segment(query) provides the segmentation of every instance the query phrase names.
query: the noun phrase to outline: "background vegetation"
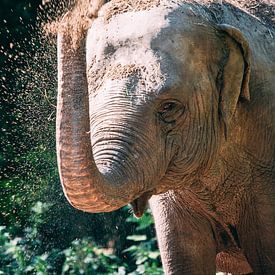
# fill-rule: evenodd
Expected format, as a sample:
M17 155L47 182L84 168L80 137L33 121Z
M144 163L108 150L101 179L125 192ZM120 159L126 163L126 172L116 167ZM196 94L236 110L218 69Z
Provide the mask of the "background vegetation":
M40 0L0 0L0 190L0 274L162 274L161 266L151 217L148 212L142 219L135 219L128 208L107 214L88 214L73 209L65 199L60 186L57 170L55 151L55 125L56 77L56 51L54 39L42 35L38 25L57 15L56 10L49 5L46 12ZM64 9L61 2L59 4L60 10Z

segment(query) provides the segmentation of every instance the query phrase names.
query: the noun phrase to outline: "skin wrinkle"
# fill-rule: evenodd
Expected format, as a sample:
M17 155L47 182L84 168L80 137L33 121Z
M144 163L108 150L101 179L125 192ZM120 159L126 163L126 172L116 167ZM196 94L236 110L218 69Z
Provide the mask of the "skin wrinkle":
M125 166L125 171L135 171L137 166L139 162L139 160L135 158L131 161L128 156L130 155L128 153L123 150L124 151L120 151L116 145L111 143L109 146L110 148L113 144L114 150L109 150L109 156L113 151L115 156L117 151L121 153L121 156L117 158L117 162L119 166ZM140 159L143 159L147 162L146 158L139 153L141 152L138 152L134 154L136 154L140 156ZM99 154L96 154L95 152L95 156L96 162L101 159ZM152 167L149 166L148 172L149 171L153 171ZM108 162L108 160L106 156L102 159ZM120 163L122 158L123 160L124 158L125 162ZM131 174L129 174L128 177L131 177ZM123 146L123 144L119 145L122 146ZM111 160L112 162L115 160ZM103 153L102 152L102 151L99 152ZM106 166L105 164L104 167ZM98 149L100 150L100 148ZM129 152L131 152L130 150ZM123 157L124 156L126 157Z
M105 155L103 159L101 159L99 154L95 154L96 161L97 163L100 159L102 162L102 160L105 161L108 163L108 159L107 156L110 155L114 154L115 157L118 151L122 155L114 159L113 158L109 159L113 162L113 161L117 161L118 165L126 168L125 171L135 171L138 160L135 158L133 161L129 160L127 156L129 154L125 154L125 151L122 151L122 152L118 149L116 145L113 146L116 148L116 149L112 151L110 149L107 155L106 150L104 151L106 155ZM103 168L106 166L105 162ZM124 162L120 163L122 159L123 161ZM131 178L131 174L129 174L128 177L130 176ZM102 155L102 149L100 152L101 152ZM124 156L126 157L123 157ZM118 170L119 172L119 169Z
M241 173L243 180L247 183L251 182L251 177L250 179L251 172L246 170L242 171L243 167L242 162L241 162L236 159L235 159L234 163L235 162L236 166L232 166L231 168L228 164L227 169L232 172L227 172L228 176L221 181L221 187L220 191L215 194L215 196L214 200L217 201L225 202L227 200L224 195L227 194L240 194L237 198L236 202L236 205L240 205L241 204L237 202L242 200L244 198L245 190L244 188L240 189L240 185L239 187L237 180L240 176L239 174ZM217 211L221 213L230 212L237 213L233 216L237 217L241 217L240 216L236 210L228 211L228 209L219 209L219 207L218 206ZM238 220L232 220L231 216L227 216L227 220L233 225L239 223L238 218L236 219ZM240 171L237 170L236 167L240 167ZM247 179L245 179L244 175L246 175ZM231 207L235 204L231 203ZM230 201L232 202L232 198L230 198ZM221 202L220 205L222 205ZM237 192L235 191L238 190Z
M193 191L191 196L196 197L197 199L192 199L188 198L191 193L182 193L185 195L181 195L180 194L181 198L185 197L184 200L188 201L190 205L190 210L193 209L200 209L199 212L202 216L207 217L208 221L211 223L213 228L215 228L215 224L216 221L218 223L222 222L223 223L221 219L214 213L212 207L209 205L210 208L203 208L203 204L198 200L212 201L206 197L210 194L206 192L205 194L206 189L204 188L204 191L199 189L204 187L201 187L203 186L197 185L195 190ZM227 231L229 237L230 236L231 236L230 232L228 231L224 225L221 226ZM235 243L234 238L230 237L231 238L231 242L234 246ZM194 203L197 204L195 208ZM214 223L213 220L214 219L215 222ZM199 200L198 197L200 198Z
M200 145L201 148L198 147L196 153L200 171L204 161L203 158L204 158L209 155L207 153L207 151L206 154L202 154L206 151L205 145L204 142L206 142L206 139L203 139L203 133L205 133L208 131L204 131L207 129L206 125L207 121L206 120L206 116L205 104L204 104L202 95L201 95L197 97L197 104L195 105L199 106L200 109L198 111L199 116L198 121L199 121L198 132L198 136L199 136L198 140L201 140ZM207 138L207 142L209 145L209 141ZM201 122L202 120L202 124L201 126ZM209 146L206 147L209 148Z
M150 171L155 171L156 169L157 168L151 166L151 160L150 162L149 158L147 162L148 154L149 152L144 153L144 150L138 150L137 152L132 155L138 155L140 159L148 163L147 168L148 168L145 173L148 175L150 175ZM137 148L143 148L146 146L141 146L140 145L145 144L150 140L147 135L145 136L144 137L142 133L136 132L135 131L130 133L130 137L127 138L135 139L135 137L139 137L140 140L136 140L139 145ZM129 165L130 169L125 170L128 171L134 171L138 165L137 163L137 159L133 160L133 163L131 160L131 166L130 164L130 160L127 160L128 157L124 158L121 159L126 159L126 161L125 165ZM96 154L98 149L100 153L100 148L97 149L97 143L93 139L97 137L92 135L94 147L93 146L94 151L94 155L97 163L97 161L99 157L100 156ZM106 125L102 124L102 121L100 124L100 128L97 128L93 128L95 129L91 132L97 132L102 134L101 128L106 130ZM126 138L125 134L128 132L128 128L126 131L126 127L121 127L120 131L122 140ZM117 126L114 128L110 127L110 128L116 135L112 138L117 141L119 141L118 137L116 137L118 133ZM132 126L133 125L136 124L137 119L141 117L137 116L134 120L130 122ZM129 117L125 116L125 114L123 114L124 120L125 118L128 122L129 121ZM112 144L111 141L108 145L110 149ZM133 153L133 147L128 151ZM110 136L112 132L108 131L108 136ZM143 128L143 126L139 126L141 127L136 127L136 129ZM115 147L114 147L117 152L118 148L116 145ZM111 114L114 114L112 110L110 110ZM124 144L121 144L121 145L123 149ZM95 117L95 121L99 118ZM140 181L141 184L144 181ZM141 188L144 190L145 188L146 187ZM106 115L105 118L106 120ZM112 151L111 149L110 152ZM135 169L132 168L134 167Z
M192 142L191 146L186 145L191 149L189 149L192 154L193 158L196 158L198 161L199 164L200 162L201 164L202 160L200 160L199 153L203 151L203 150L199 148L199 144L195 142L197 141L195 140L200 140L202 136L202 127L198 126L197 131L197 133L195 134L191 132L191 133L188 134L195 139L192 139L193 143ZM197 111L197 113L202 113L204 112L203 108L203 104L199 103L198 104L198 99L196 96L195 100L197 100L197 104L194 104L198 109L200 105L200 110ZM200 121L202 120L200 116L195 120L200 122L198 123L200 126L201 122ZM195 127L191 127L191 129L195 130ZM192 160L191 163L193 162ZM197 168L192 168L195 169Z
M263 270L262 266L264 266L266 260L270 261L271 260L267 259L264 260L262 252L263 250L262 244L260 243L258 238L256 238L255 233L256 235L259 230L259 226L257 222L256 222L258 219L258 215L257 210L252 212L250 208L246 208L248 207L245 204L243 210L246 210L246 214L245 216L246 220L244 221L243 225L247 226L248 230L245 229L240 227L239 229L240 235L244 241L246 240L248 235L252 235L254 237L252 240L252 245L253 249L251 251L247 251L248 255L257 258L257 262L254 263L260 271L263 274L272 274L270 273L265 273L266 271L267 270ZM249 203L248 205L255 204L255 198L251 196L247 199L249 199ZM256 228L257 226L256 230L251 231L251 225L254 224L255 222ZM246 243L245 245L246 242L243 243L245 249ZM254 253L257 255L252 255ZM247 230L245 231L242 230Z
M124 134L124 135L117 136L117 135L112 137L112 138L107 137L106 141L108 141L108 144L106 142L105 145L107 145L113 142L114 141L115 141L117 145L123 144L122 148L123 147L126 146L127 149L127 147L129 148L129 152L137 152L135 153L143 152L143 150L138 146L136 146L137 143L133 143L131 144L126 140L134 138L139 134L137 132L136 135L132 135L132 138L130 135L130 137ZM146 138L137 139L138 144L142 144L146 145L147 144L146 140L147 142ZM96 151L97 146L99 146L101 145L96 143L93 145ZM102 136L100 137L104 139L104 136ZM132 140L131 142L133 142Z

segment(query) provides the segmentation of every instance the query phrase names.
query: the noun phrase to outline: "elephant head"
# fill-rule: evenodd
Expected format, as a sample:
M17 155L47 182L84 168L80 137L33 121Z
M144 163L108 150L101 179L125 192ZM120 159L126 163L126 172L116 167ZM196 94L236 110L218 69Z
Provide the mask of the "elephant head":
M229 26L220 26L211 24L196 13L196 8L186 4L177 5L168 0L166 4L156 4L160 1L151 1L151 6L146 5L126 10L113 7L120 1L111 1L102 8L83 39L76 48L72 47L67 32L60 32L58 40L58 67L59 77L57 123L57 146L59 170L64 192L73 206L88 212L102 212L115 210L131 202L137 215L141 215L145 204L151 195L161 193L171 189L190 185L197 176L207 171L213 162L230 127L230 123L240 98L249 99L248 83L249 75L249 49L240 32Z

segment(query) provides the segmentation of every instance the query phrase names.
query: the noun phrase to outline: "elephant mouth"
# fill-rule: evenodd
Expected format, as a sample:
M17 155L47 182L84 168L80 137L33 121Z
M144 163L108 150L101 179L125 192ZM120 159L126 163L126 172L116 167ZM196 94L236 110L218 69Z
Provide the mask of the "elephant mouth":
M148 200L150 199L153 194L153 190L152 190L144 193L140 196L131 202L130 204L133 210L135 216L138 218L142 217L146 209L148 204Z

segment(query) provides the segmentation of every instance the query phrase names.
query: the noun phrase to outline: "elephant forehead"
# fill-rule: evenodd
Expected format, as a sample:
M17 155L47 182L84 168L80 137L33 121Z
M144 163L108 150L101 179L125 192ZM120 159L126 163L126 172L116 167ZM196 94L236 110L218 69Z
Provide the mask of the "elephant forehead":
M175 4L169 7L161 5L147 10L125 12L125 13L115 15L108 20L106 20L104 13L95 20L88 32L86 41L87 65L89 69L95 61L105 60L108 61L117 59L117 56L122 59L128 59L132 58L131 62L135 63L151 61L147 52L155 53L160 51L168 54L172 56L176 55L179 50L183 53L188 53L190 48L193 44L194 37L197 29L201 20L195 16L191 7L187 5L180 6Z
M200 26L200 24L193 24L197 21L189 6L176 6L170 7L160 6L145 10L133 12L127 12L113 16L107 22L103 12L94 22L87 35L87 63L90 92L96 94L101 91L104 84L107 80L128 79L135 88L130 90L148 93L158 94L180 85L183 79L185 79L185 86L192 86L196 80L192 81L189 79L197 67L202 67L201 63L204 63L205 53L199 54L197 46L198 42L195 43L193 31L196 26ZM138 87L133 79L139 79ZM145 83L144 88L141 82Z
M92 67L92 73L88 73L89 93L92 97L97 97L97 99L104 98L106 97L113 100L116 96L120 100L118 95L122 96L127 101L138 104L141 104L149 98L156 94L169 82L165 75L161 72L160 67L152 63L150 67L144 66L140 66L136 64L118 64L111 64L104 68L94 71Z
M168 24L168 20L166 17L169 12L168 8L161 7L157 7L149 10L139 11L126 12L122 14L118 14L107 21L104 16L100 16L94 23L90 29L89 32L94 34L95 31L98 35L102 35L109 38L110 42L114 42L114 43L129 39L135 40L148 34L148 36L156 34L160 30Z
M106 57L106 52L111 53L116 50L129 45L133 48L135 46L149 49L153 40L159 35L162 30L170 25L167 15L169 11L163 8L154 8L147 11L129 12L121 14L115 16L107 22L105 20L103 16L98 18L91 27L88 32L86 45L87 49L87 65L94 61L94 56L96 53L97 59Z

